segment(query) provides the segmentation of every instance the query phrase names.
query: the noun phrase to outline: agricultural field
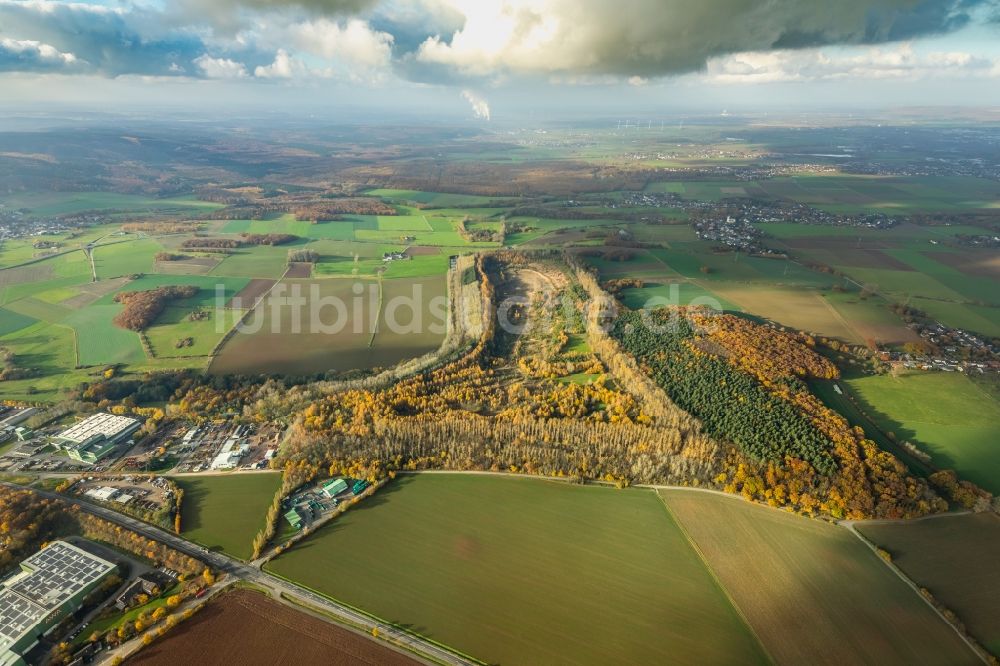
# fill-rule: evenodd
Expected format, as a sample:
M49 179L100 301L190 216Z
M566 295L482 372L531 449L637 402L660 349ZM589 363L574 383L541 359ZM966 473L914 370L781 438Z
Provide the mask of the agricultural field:
M130 663L146 666L172 666L178 663L231 663L249 666L265 666L276 663L325 664L332 666L353 666L357 664L400 666L418 663L403 654L373 640L293 609L254 591L236 589L213 600L194 616L174 629L163 639L147 647L130 659Z
M171 198L156 198L107 192L34 192L1 196L0 202L10 208L30 211L30 215L41 217L55 216L96 211L127 212L131 213L146 212L175 212L192 214L221 207L221 205L197 200L189 197Z
M281 482L281 474L272 472L208 475L193 477L175 477L174 481L184 490L182 509L182 536L212 549L217 548L238 558L247 559L252 555L252 542L255 535L264 525L266 512Z
M734 663L767 663L767 656L653 492L586 487L529 479L453 474L427 474L398 480L266 565L271 571L491 663Z
M168 307L145 332L154 355L158 358L177 357L209 357L232 323L232 318L227 319L225 310L208 309L200 312L201 319L191 320L192 310L186 308Z
M896 177L841 174L809 174L789 177L779 177L754 182L738 181L695 181L650 183L647 192L673 192L686 198L706 201L750 197L784 199L813 206L827 211L844 213L883 212L894 214L929 212L970 212L995 209L1000 203L1000 187L996 182L977 178L955 177Z
M994 390L959 373L929 372L916 371L897 376L883 375L854 378L844 381L863 409L884 431L893 433L899 442L910 441L929 454L936 467L956 470L960 475L995 493L1000 493L1000 460L996 446L996 424L1000 422L1000 401Z
M870 549L846 529L724 496L681 490L661 490L660 496L763 644L771 658L778 664L824 663L933 664L973 664L979 659L915 592L889 570Z
M122 309L122 305L114 304L93 305L75 312L63 322L73 329L76 342L77 364L83 366L104 366L116 364L141 364L146 359L138 333L115 326L113 319Z
M721 283L712 283L712 289L726 299L737 304L743 311L773 320L783 325L808 332L841 339L849 342L860 343L864 340L847 319L829 303L822 292L789 288ZM898 328L904 328L901 321Z
M21 314L5 308L0 308L0 337L13 333L29 326L38 321L33 317Z
M632 309L653 309L667 305L701 305L723 310L738 310L739 308L729 301L695 281L679 281L675 282L648 282L641 288L627 288L622 291L621 298L623 304Z
M227 255L209 271L209 276L272 279L282 278L287 268L288 258L288 247L283 246L275 247L260 246L251 248L243 248L234 251Z
M236 332L224 345L211 364L210 371L216 374L243 374L272 373L310 375L361 368L384 367L437 349L444 337L446 284L442 275L428 278L382 280L340 279L287 280L275 287L272 295L300 295L304 300L297 325L294 308L286 307L274 308L265 303L248 316L244 332Z
M866 288L888 302L907 302L947 325L967 329L988 336L1000 335L1000 305L994 285L996 278L993 252L987 249L949 245L957 234L983 234L984 228L954 225L938 227L921 227L906 223L887 230L845 227L831 227L776 223L758 225L772 237L771 244L780 249L785 249L798 259L832 267L849 277L848 286Z
M64 389L90 379L109 365L118 365L120 374L170 368L208 368L218 345L240 315L233 309L221 316L213 310L251 283L280 280L288 271L288 251L306 248L319 254L316 265L298 264L287 278L318 278L323 296L342 292L349 281L336 278L355 277L367 283L384 278L391 295L408 291L416 284L429 297L445 295L444 279L452 256L474 248L456 231L462 208L426 212L400 205L398 216L351 216L344 220L316 223L298 221L288 214L262 220L208 220L202 233L236 239L240 233L295 233L300 240L281 246L248 246L217 254L190 252L181 247L188 234L153 235L122 233L118 224L98 225L77 233L37 237L58 246L45 257L25 239L0 244L0 345L9 348L23 364L34 363L35 376L4 384L10 395L45 400L57 399ZM416 336L394 336L382 326L374 330L382 314L376 293L374 304L365 304L364 323L356 338L310 339L307 354L287 339L276 348L289 348L291 363L283 356L260 371L315 372L316 366L340 371L386 366L436 348L444 335L425 332ZM120 292L148 290L171 285L200 287L197 296L174 303L144 332L149 344L145 349L138 334L118 327L112 321L122 307L113 300ZM217 367L252 372L259 368L243 365L239 341L230 343ZM155 260L160 251L188 256L180 261ZM387 263L381 258L388 252L403 252L407 258ZM84 247L93 242L93 267ZM207 311L196 320L190 316L197 310ZM422 242L407 238L411 234L422 235ZM356 232L371 238L358 240Z
M1000 552L1000 516L990 513L937 517L933 519L903 523L862 522L857 527L866 537L891 554L894 563L921 586L929 590L938 601L957 614L969 631L984 647L995 655L1000 655L1000 569L997 565L997 557Z
M366 191L365 195L389 200L402 203L410 202L434 208L479 207L497 200L490 197L472 195L393 189L374 189Z

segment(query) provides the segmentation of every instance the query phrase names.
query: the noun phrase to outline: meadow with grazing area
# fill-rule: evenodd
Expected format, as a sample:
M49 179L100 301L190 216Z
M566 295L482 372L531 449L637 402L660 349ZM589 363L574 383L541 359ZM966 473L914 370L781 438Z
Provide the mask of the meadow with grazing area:
M766 655L653 492L577 486L534 479L454 474L426 474L400 478L266 565L269 570L486 661L496 663L767 663Z
M979 659L938 615L864 544L846 529L744 501L740 498L681 490L660 490L663 500L777 664L829 663L926 664L975 664Z
M193 477L175 477L174 480L184 491L181 513L182 519L182 536L211 549L217 548L236 557L246 559L252 555L252 539L264 525L266 512L281 482L281 474L274 472L257 472L248 474L218 474Z
M996 426L1000 421L1000 397L984 382L978 382L958 372L926 372L914 371L896 376L882 375L851 378L845 381L856 400L883 431L893 433L899 442L910 441L930 455L934 464L940 469L954 469L961 476L994 493L1000 493L1000 458L997 454Z
M870 540L890 553L894 563L919 585L929 590L935 598L956 614L978 641L995 655L1000 655L1000 567L997 559L1000 554L1000 516L990 512L978 514L952 515L905 523L862 522L856 528Z

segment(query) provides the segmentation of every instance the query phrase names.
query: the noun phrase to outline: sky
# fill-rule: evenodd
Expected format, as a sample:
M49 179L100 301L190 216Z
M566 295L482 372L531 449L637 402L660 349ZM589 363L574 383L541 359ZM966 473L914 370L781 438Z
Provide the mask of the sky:
M519 114L652 113L686 110L827 109L1000 105L1000 0L93 0L73 3L54 0L0 0L0 105L27 107L241 109L313 112L346 108L470 118L485 122Z

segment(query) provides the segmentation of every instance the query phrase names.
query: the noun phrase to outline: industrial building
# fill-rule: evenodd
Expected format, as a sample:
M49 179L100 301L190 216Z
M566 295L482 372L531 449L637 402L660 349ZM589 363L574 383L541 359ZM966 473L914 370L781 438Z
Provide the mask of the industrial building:
M65 449L71 458L92 465L111 454L119 444L139 429L141 423L133 418L103 413L91 416L61 433L57 438L58 445Z
M40 638L59 624L65 617L78 609L85 598L116 570L116 565L64 541L56 541L21 563L21 572L0 584L0 666L20 666L26 663L22 657L35 646Z
M348 489L348 483L343 479L331 479L331 480L322 485L322 492L328 497L333 498Z
M216 470L225 470L234 469L239 466L241 459L249 452L250 446L242 439L244 431L242 427L237 427L224 443L210 465L211 469Z
M284 514L285 519L297 530L301 529L303 523L305 518L300 512L298 507L294 507Z

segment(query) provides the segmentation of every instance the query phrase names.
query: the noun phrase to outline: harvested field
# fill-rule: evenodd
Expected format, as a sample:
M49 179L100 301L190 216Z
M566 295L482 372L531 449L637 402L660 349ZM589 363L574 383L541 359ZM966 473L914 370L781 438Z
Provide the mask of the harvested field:
M446 308L446 286L442 275L436 277L386 280L382 286L371 280L338 279L288 280L276 286L274 296L299 294L305 301L297 324L292 306L268 307L270 299L259 306L247 320L245 332L237 332L224 345L209 367L212 374L281 374L307 376L333 371L385 367L433 351L443 340Z
M272 287L276 282L275 280L255 278L251 280L246 286L234 295L227 305L229 307L238 307L234 304L239 303L239 309L245 309L254 305L258 299L265 295Z
M416 256L437 255L441 253L441 248L436 246L411 246L406 249L404 253L408 256L412 257Z
M854 247L846 247L834 251L842 265L850 267L871 268L890 269L904 271L913 271L913 268L900 260L880 250L864 248L857 248L855 243Z
M401 665L418 663L405 655L375 641L293 609L250 590L235 590L210 603L193 617L178 626L163 639L148 647L129 660L130 664L149 666L173 666L177 664L237 664L244 666L283 664L318 664L352 666L356 664L378 664Z
M289 264L284 276L285 278L294 279L304 279L312 277L313 264L306 262L293 262Z
M846 529L728 497L697 492L664 490L660 494L777 664L978 664L978 657L936 613L903 581L895 575L870 549Z
M942 264L946 265L970 276L1000 280L1000 256L995 251L971 252L940 252L926 253L931 259Z
M72 309L80 309L95 302L99 299L108 294L119 291L123 286L129 282L129 278L125 277L120 277L82 284L76 287L77 295L61 302L61 304Z
M827 302L819 292L814 291L761 286L726 282L714 282L711 289L724 298L736 304L749 313L769 318L783 325L805 331L859 343L864 342L862 338L843 316Z
M0 270L0 287L4 287L9 285L33 282L42 282L50 278L53 272L53 267L51 263L47 262L41 262L36 264Z
M990 513L947 516L907 523L860 523L857 527L865 536L891 554L895 563L918 584L927 589L943 604L958 615L971 634L995 655L1000 655L1000 569L997 565L1000 558L1000 516Z
M167 274L194 274L201 275L210 272L214 267L220 263L221 259L212 257L192 257L188 259L173 261L154 261L154 271L158 273Z

